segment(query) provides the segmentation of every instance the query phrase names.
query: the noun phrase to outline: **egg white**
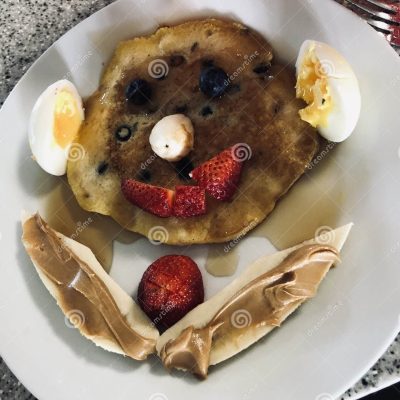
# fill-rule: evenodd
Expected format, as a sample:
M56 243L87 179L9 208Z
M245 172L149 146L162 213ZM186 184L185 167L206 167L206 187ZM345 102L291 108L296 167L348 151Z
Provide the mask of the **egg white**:
M38 98L32 110L29 123L29 143L34 158L41 168L48 173L53 175L60 176L64 175L66 171L70 146L62 147L56 142L54 135L54 116L57 93L64 89L68 90L72 94L82 121L84 118L84 111L81 97L73 84L67 80L60 80L49 86Z
M323 72L327 78L327 83L330 89L333 106L328 116L326 126L316 126L321 135L328 140L335 142L340 142L348 138L354 130L357 124L360 115L361 107L361 98L359 86L357 78L352 68L345 58L335 49L324 43L307 39L301 46L296 63L296 70L297 76L301 69L304 58L313 51L323 68Z

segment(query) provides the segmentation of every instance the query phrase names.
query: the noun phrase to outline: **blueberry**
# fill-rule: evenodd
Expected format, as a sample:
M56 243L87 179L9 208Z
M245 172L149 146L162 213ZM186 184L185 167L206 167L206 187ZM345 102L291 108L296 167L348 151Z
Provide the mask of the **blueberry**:
M104 161L100 162L100 163L97 168L97 172L99 175L103 175L107 170L109 165L108 164L107 162Z
M125 92L126 100L136 105L142 105L150 100L152 94L152 90L150 84L146 81L142 79L136 79L131 81L126 88Z
M210 106L206 105L208 106L204 106L201 111L200 114L204 117L209 116L207 115L212 115L213 113L213 111Z
M115 135L118 141L124 142L129 140L132 135L132 131L130 127L125 125L124 125L122 126L121 126L116 130Z
M199 81L200 90L206 95L210 97L219 97L223 95L229 85L229 80L228 76L223 69L212 65L206 67L202 69Z

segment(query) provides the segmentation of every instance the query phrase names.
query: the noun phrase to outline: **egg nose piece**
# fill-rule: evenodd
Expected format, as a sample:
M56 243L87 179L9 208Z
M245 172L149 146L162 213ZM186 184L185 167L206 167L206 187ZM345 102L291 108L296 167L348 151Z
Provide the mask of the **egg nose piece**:
M193 149L194 143L194 129L191 120L186 116L182 114L174 114L165 117L158 121L154 126L150 135L149 140L152 150L161 158L173 162L177 162L187 155Z

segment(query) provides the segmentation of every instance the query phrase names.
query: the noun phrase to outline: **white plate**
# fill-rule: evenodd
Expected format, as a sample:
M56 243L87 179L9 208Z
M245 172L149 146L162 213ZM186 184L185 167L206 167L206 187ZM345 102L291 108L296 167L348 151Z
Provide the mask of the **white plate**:
M332 399L347 389L368 369L394 338L399 326L400 294L399 290L400 210L399 109L399 59L382 38L357 17L331 1L259 0L248 1L194 0L187 2L172 0L118 1L95 14L66 34L39 59L19 83L7 100L0 114L1 139L0 156L1 208L0 353L20 380L40 399L180 399L189 397L193 400L226 398L235 399ZM43 210L46 196L60 181L43 173L31 159L27 141L27 122L34 101L43 89L64 76L70 77L85 96L96 89L103 62L108 60L115 45L122 39L153 31L158 24L172 23L210 15L225 16L240 20L258 30L270 40L283 60L292 62L302 41L311 38L330 43L345 55L353 66L360 82L363 100L362 114L357 130L351 138L331 152L293 189L270 218L282 219L283 231L291 227L287 220L298 230L307 219L319 220L321 225L337 225L354 221L355 226L343 252L343 264L328 275L317 298L309 302L281 328L239 356L212 369L208 379L202 383L190 377L168 376L155 358L149 362L139 363L102 351L80 336L76 330L67 328L63 317L39 280L20 243L19 213L21 209ZM144 268L159 254L173 250L153 246L144 239L132 246L116 244L117 254L111 274L128 290L133 292ZM250 236L240 243L240 267L264 251L265 240ZM207 277L208 296L230 280ZM311 197L295 208L287 206L296 194ZM204 246L187 250L203 265Z

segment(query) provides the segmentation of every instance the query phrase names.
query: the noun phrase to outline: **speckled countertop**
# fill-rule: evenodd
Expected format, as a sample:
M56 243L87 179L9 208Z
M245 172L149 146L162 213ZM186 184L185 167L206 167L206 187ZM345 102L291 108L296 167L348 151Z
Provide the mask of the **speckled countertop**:
M112 2L112 0L68 0L60 1L46 0L1 0L0 5L0 105L5 99L16 83L26 71L32 63L36 59L56 40L63 34L79 22L91 14ZM344 394L343 399L352 399L359 398L370 392L400 380L400 335L384 355L375 365L354 387ZM0 400L7 400L16 399L20 400L35 399L13 375L0 357Z

